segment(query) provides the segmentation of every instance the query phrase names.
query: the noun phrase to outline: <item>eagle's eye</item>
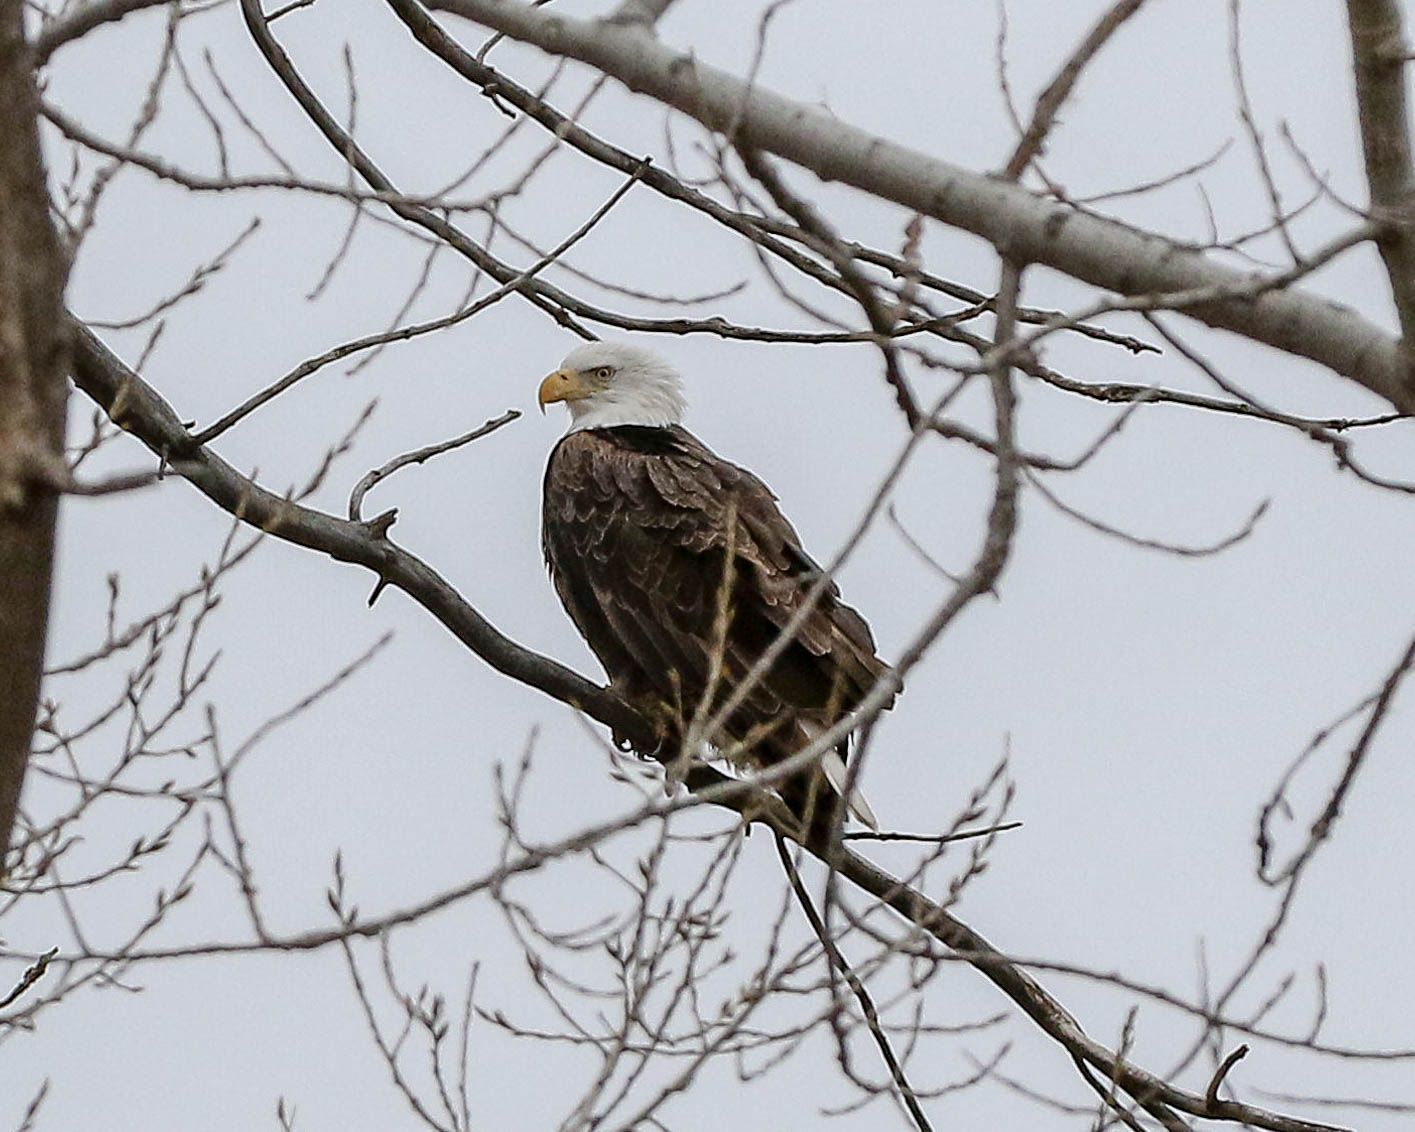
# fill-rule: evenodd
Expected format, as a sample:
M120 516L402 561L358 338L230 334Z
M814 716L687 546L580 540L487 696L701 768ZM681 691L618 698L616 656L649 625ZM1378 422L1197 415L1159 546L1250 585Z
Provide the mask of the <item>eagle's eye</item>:
M614 372L613 366L599 366L593 372L594 376L599 380L606 381L610 379Z

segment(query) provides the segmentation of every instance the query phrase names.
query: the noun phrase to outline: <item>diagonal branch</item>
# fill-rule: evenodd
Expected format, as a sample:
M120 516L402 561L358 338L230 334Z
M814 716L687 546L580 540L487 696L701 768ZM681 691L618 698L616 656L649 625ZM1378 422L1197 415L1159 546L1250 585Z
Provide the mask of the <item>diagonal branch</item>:
M270 17L263 13L259 0L238 0L252 41L301 109L329 143L386 206L398 216L432 234L502 285L516 292L560 324L585 339L596 337L579 320L585 320L620 329L673 334L704 332L731 339L808 342L872 341L871 335L784 331L737 325L715 315L706 319L633 317L591 304L536 276L533 270L520 271L493 255L439 211L399 191L389 177L324 106L269 29ZM948 329L949 319L930 319L910 330L930 329L950 339L972 345L977 338L960 329ZM635 158L626 171L652 185L665 183ZM834 278L818 264L814 266L827 279ZM809 257L794 253L801 262L810 263Z
M862 307L884 359L886 381L894 391L897 403L911 429L919 428L922 416L903 371L897 345L891 340L897 321L897 312L886 308L871 282L859 268L830 225L811 204L790 190L769 160L757 151L740 145L737 152L747 171L767 190L774 202L796 222L803 232L814 238L816 248L830 260L849 292Z
M1088 64L1126 21L1136 14L1146 0L1116 0L1071 54L1053 79L1037 99L1032 118L1017 144L1003 171L1003 176L1012 181L1019 180L1028 167L1043 151L1046 138L1056 121L1058 113Z
M825 180L843 182L986 239L1010 259L1044 265L1099 288L1129 296L1245 286L1249 276L1161 236L1087 214L999 180L971 172L851 126L824 109L796 102L701 62L687 52L665 46L642 31L602 21L582 20L503 0L434 0L433 5L555 54L577 59L721 132L736 127L740 141L810 169ZM1293 288L1246 298L1219 297L1186 309L1187 316L1319 363L1377 393L1405 412L1415 410L1415 387L1396 340L1355 312Z
M396 16L401 19L417 42L465 79L479 87L487 97L506 102L560 140L595 161L628 174L641 159L607 142L460 46L428 13L417 0L386 0ZM747 239L822 285L849 294L848 287L834 273L794 247L792 241L802 241L806 234L784 223L732 209L662 169L652 165L643 171L642 182L650 189L694 209ZM990 310L990 297L974 289L918 269L899 256L842 239L838 242L854 259L883 268L899 279L909 274L927 288L975 306ZM1152 345L1097 325L1085 324L1070 328L1081 335L1120 346L1136 354L1155 351ZM1045 323L1055 312L1019 309L1019 322ZM931 332L960 342L964 338L949 333L949 325L931 327Z
M566 667L513 643L463 600L446 580L415 556L395 546L384 534L388 523L349 521L293 502L264 489L202 445L198 447L172 406L116 357L87 327L74 321L74 376L76 384L120 426L128 431L222 509L269 535L372 570L381 580L407 592L467 646L502 673L580 709L601 722L629 734L643 734L644 723L613 696Z
M919 1132L934 1132L932 1127L884 1029L872 996L841 951L839 946L819 914L782 836L778 834L775 839L778 855L793 892L824 952L831 970L842 977L857 1000L869 1031L886 1065L901 1101ZM843 1064L847 1054L846 1037L838 1019L838 1012L832 1012L832 1021L837 1033L838 1054ZM842 1064L851 1080L857 1080L849 1066Z

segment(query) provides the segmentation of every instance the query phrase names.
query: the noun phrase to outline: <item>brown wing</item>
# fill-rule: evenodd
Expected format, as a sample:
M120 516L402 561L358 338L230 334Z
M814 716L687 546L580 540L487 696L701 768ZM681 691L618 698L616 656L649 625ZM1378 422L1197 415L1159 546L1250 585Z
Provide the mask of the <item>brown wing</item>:
M553 451L545 481L543 543L555 586L573 620L612 678L638 694L654 694L685 718L696 712L710 683L714 702L721 700L798 611L819 572L767 487L751 473L719 458L683 429L621 428L571 433ZM793 641L728 726L738 736L790 714L827 724L854 707L887 667L878 657L867 625L831 584L805 619ZM722 659L720 679L713 683L714 657Z

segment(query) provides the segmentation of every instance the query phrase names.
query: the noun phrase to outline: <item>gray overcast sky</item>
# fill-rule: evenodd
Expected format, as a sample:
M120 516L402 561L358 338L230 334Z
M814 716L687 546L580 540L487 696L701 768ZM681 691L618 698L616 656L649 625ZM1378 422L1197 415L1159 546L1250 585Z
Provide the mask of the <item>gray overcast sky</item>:
M1030 491L1000 601L980 603L934 647L876 737L867 793L888 828L940 829L1007 748L1023 829L1006 835L958 912L1007 951L1082 965L1193 995L1201 942L1216 982L1229 976L1271 913L1273 895L1253 878L1256 811L1285 766L1315 731L1377 687L1412 632L1411 503L1337 473L1327 452L1292 431L1160 405L1142 411L1084 474L1052 481L1067 501L1144 536L1205 543L1234 530L1261 499L1272 503L1254 536L1217 558L1189 560L1143 552L1082 529ZM533 746L527 835L552 840L634 804L569 710L492 673L397 592L366 610L366 574L274 542L230 578L203 649L222 653L210 692L229 748L392 629L395 641L346 686L261 744L240 773L240 815L277 929L321 926L335 850L363 911L399 907L492 866L498 849L493 768ZM35 1034L12 1037L0 1058L0 1122L15 1123L40 1080L52 1078L42 1129L273 1129L276 1096L294 1103L300 1130L417 1127L375 1052L336 954L153 963L130 972L128 988L86 992L43 1016ZM144 310L259 216L263 224L239 256L173 318L143 373L186 417L205 423L306 356L390 324L423 266L421 249L367 217L327 292L306 300L347 227L347 205L292 193L197 195L129 170L111 188L72 277L70 304L81 317L118 320ZM655 343L687 376L694 432L768 481L818 558L839 547L901 443L904 430L871 348L740 344L699 335ZM452 330L392 348L351 378L330 368L221 438L219 452L277 489L303 479L370 399L378 409L315 502L338 512L354 479L393 455L533 403L535 386L575 339L515 298ZM1253 1010L1290 971L1299 983L1266 1023L1300 1033L1314 1014L1316 965L1330 978L1326 1039L1360 1047L1415 1047L1415 987L1409 976L1413 696L1394 709L1331 842L1318 859L1283 943L1236 1007ZM993 4L796 1L772 21L760 82L973 170L998 168L1014 143L995 80ZM1048 171L1077 196L1127 187L1229 149L1199 180L1224 237L1264 226L1270 211L1235 112L1224 5L1154 1L1108 48L1068 104L1045 157ZM564 420L552 411L391 480L366 505L401 510L395 533L516 640L599 675L545 580L538 542L540 471ZM303 72L333 107L345 106L344 42L356 66L359 139L410 193L443 186L508 124L484 98L421 52L381 4L323 1L274 25ZM225 537L227 518L179 481L137 495L66 504L52 658L67 658L99 640L108 572L122 573L125 618L191 582ZM1250 2L1242 19L1248 85L1290 204L1309 190L1276 130L1283 120L1339 195L1365 200L1341 6ZM572 255L572 264L638 288L687 295L751 279L750 288L699 310L755 325L808 325L760 276L748 246L639 187ZM394 937L404 982L460 997L470 965L480 963L478 1002L531 1026L557 1024L531 992L520 951L492 906L473 901ZM852 1101L824 1031L768 1076L743 1084L721 1064L664 1111L674 1129L811 1127L818 1109ZM587 1051L512 1037L478 1022L470 1062L478 1127L556 1127L596 1069ZM307 174L342 181L340 165L263 66L229 3L183 24L181 47L204 91L203 48L269 138ZM162 16L153 11L61 53L48 97L106 137L125 137L160 46ZM965 567L980 535L992 466L970 448L933 444L913 462L894 500L908 531L947 567ZM886 657L896 655L946 585L882 522L841 573L846 597L869 617ZM1313 366L1214 333L1189 338L1253 394L1295 413L1379 413L1375 399ZM912 1068L921 1089L961 1079L1010 1040L1005 1072L1075 1104L1091 1098L1060 1051L1018 1022L934 1045ZM1231 1076L1239 1095L1264 1103L1259 1090L1415 1100L1415 1074L1260 1046ZM503 209L507 224L544 244L564 237L616 187L614 176L565 151ZM1009 2L1012 89L1025 107L1103 5ZM660 34L742 74L756 45L759 8L678 0ZM1047 363L1078 378L1205 389L1184 361L1053 338ZM1022 383L1021 433L1027 447L1065 456L1085 446L1115 411ZM1080 1127L990 1082L928 1104L941 1128ZM781 881L768 838L752 837L731 889L734 940L750 950L779 904ZM561 926L591 921L618 897L568 861L524 881L514 891ZM628 150L665 158L664 112L610 84L584 120ZM1180 239L1208 239L1207 208L1193 181L1100 207ZM848 238L897 249L907 214L792 172ZM243 932L237 893L214 873L157 936L162 943L231 938ZM211 135L175 83L144 146L190 168L214 169ZM1394 326L1379 260L1364 250L1325 269L1308 285ZM996 285L996 257L980 242L930 225L924 248L928 269L985 291ZM1091 983L1044 977L1095 1037L1115 1045L1135 998ZM147 875L94 891L84 910L96 944L118 939L150 906ZM932 1022L985 1018L1006 1004L976 973L960 967L927 992ZM1141 1000L1135 1059L1161 1072L1193 1039L1189 1021ZM444 251L410 317L444 314L467 288L466 265ZM36 909L3 929L11 946L38 951L64 936L55 908ZM1362 441L1373 467L1410 477L1408 424ZM497 188L546 141L528 129L462 195ZM116 805L89 829L93 861L146 826ZM1079 306L1087 292L1046 271L1031 272L1027 303ZM491 58L531 88L551 71L545 57L507 42ZM1342 229L1341 210L1320 202L1292 225L1309 249ZM706 172L697 128L675 118L668 128L685 171ZM884 1100L830 1123L841 1130L906 1127ZM236 169L274 168L238 127L225 133ZM1297 788L1311 806L1337 770L1338 744ZM74 710L120 676L52 687ZM1405 1128L1409 1115L1335 1113L1364 1130ZM571 67L554 100L573 107L589 78ZM594 295L618 309L663 314L662 304ZM106 335L131 362L141 334ZM50 136L50 164L65 171L70 149ZM857 312L817 292L810 298L856 323ZM883 863L905 868L908 851L880 849ZM76 433L92 407L75 396ZM925 393L946 378L918 371ZM469 45L481 33L447 20ZM1206 1062L1185 1081L1202 1092ZM131 444L112 463L142 462Z

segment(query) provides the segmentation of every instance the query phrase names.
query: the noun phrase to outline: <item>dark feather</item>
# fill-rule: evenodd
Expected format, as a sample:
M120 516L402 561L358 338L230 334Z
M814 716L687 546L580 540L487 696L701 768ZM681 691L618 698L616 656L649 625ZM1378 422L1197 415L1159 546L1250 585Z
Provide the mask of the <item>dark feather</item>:
M682 427L619 427L571 432L559 442L550 457L544 482L543 547L553 582L566 609L613 682L628 696L662 716L671 742L680 738L697 712L718 707L792 618L821 574L765 484L749 472L718 457ZM756 741L739 761L769 766L801 748L813 730L829 727L854 708L889 667L878 658L868 624L841 599L832 582L807 615L791 643L725 724L730 742ZM782 793L799 808L803 788L799 782ZM714 655L722 660L721 678L710 688Z

